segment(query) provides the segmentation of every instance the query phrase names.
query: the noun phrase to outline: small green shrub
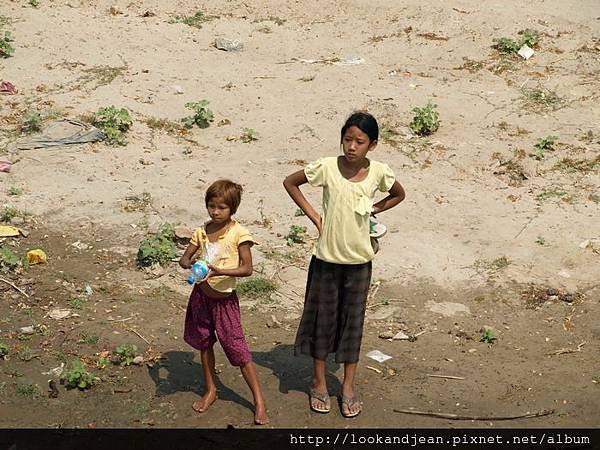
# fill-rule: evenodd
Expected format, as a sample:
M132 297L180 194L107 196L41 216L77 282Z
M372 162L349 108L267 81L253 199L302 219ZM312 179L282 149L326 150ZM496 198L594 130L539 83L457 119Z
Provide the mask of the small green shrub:
M288 233L285 237L288 245L290 246L296 243L304 243L306 238L306 234L307 228L304 226L295 225L291 225Z
M103 131L109 144L116 146L125 146L127 142L125 134L130 128L133 123L133 121L127 109L123 108L117 108L114 106L108 106L110 107L100 108L95 114L92 124Z
M22 120L21 129L22 132L28 134L41 131L42 119L40 113L32 110L25 113Z
M76 309L81 309L84 303L84 299L76 297L72 297L67 301L67 305L71 308Z
M18 267L21 262L20 258L8 247L0 247L0 271L7 272L13 270Z
M193 16L182 16L176 15L171 21L171 23L183 23L194 28L201 29L203 23L211 19L211 17L207 16L201 11L197 11Z
M194 115L189 117L183 118L182 121L184 127L189 129L196 125L200 128L208 128L210 124L214 119L214 115L212 111L208 108L209 101L204 99L198 102L187 102L185 105L186 108L191 109L194 113Z
M7 205L5 205L3 209L0 213L0 221L6 223L10 223L13 219L19 215L19 211L17 208Z
M9 196L18 196L22 194L23 193L23 189L20 188L15 186L11 186L11 188L10 186L7 192Z
M172 225L165 223L161 227L158 233L154 236L143 240L140 244L137 256L139 266L144 267L150 266L154 264L164 265L177 256L177 248L175 242L175 233Z
M34 7L37 8L40 4L40 0L29 0L29 4Z
M114 355L118 363L123 366L127 366L131 365L135 357L138 350L137 346L133 344L123 344L118 346L114 352Z
M487 328L483 330L480 340L480 342L484 342L489 344L493 344L497 339L497 338L493 330L489 328Z
M436 131L439 127L439 114L435 109L436 105L429 103L423 107L416 107L412 110L415 114L412 121L409 126L414 133L421 136L429 135Z
M258 134L254 129L250 128L243 128L240 138L243 143L249 143L253 141L255 141L259 139L259 135Z
M18 383L16 386L16 390L17 394L18 394L25 397L36 397L40 395L40 391L37 385L29 383Z
M5 58L11 57L14 53L14 49L10 43L14 41L10 32L5 30L3 38L0 35L0 57Z
M543 160L546 151L551 151L555 150L555 146L558 138L557 136L548 136L539 140L534 146L535 151L531 156L538 160Z
M518 52L521 47L514 39L509 38L505 37L501 37L493 40L494 43L492 47L502 53L510 54Z
M0 358L3 359L9 354L10 350L9 346L3 342L0 341Z
M518 33L520 37L519 44L519 49L524 45L528 46L533 49L537 44L539 40L539 34L536 30L530 29L522 30Z
M84 363L80 360L73 360L66 370L61 374L61 379L68 388L77 388L82 390L90 388L97 381L96 377L85 369Z
M263 297L267 297L276 290L276 285L271 281L265 278L261 277L254 277L242 282L237 285L236 290L240 295L246 296L254 298Z

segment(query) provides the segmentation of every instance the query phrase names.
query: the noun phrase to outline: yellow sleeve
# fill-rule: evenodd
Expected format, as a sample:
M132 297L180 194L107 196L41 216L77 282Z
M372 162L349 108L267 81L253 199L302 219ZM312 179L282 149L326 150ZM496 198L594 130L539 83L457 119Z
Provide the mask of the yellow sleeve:
M386 164L381 164L382 168L378 189L382 192L388 192L391 188L395 181L395 176L391 168Z
M203 228L201 227L195 230L189 243L198 247L202 247L204 245L206 238L206 234Z
M308 164L304 169L304 172L308 182L312 186L319 187L325 185L324 162L324 157Z
M237 245L239 246L240 244L245 242L249 242L253 245L257 245L259 244L253 237L249 231L249 230L244 227L240 225L238 229L237 238Z

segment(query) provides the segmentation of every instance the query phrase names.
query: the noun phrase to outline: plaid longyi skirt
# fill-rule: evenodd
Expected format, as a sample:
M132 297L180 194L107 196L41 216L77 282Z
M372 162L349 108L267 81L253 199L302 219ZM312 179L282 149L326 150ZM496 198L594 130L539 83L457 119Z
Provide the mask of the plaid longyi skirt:
M352 265L330 263L320 260L313 256L309 268L303 313L295 341L295 355L305 354L317 359L325 360L328 354L335 352L335 363L358 363L361 344L367 297L371 280L372 262Z

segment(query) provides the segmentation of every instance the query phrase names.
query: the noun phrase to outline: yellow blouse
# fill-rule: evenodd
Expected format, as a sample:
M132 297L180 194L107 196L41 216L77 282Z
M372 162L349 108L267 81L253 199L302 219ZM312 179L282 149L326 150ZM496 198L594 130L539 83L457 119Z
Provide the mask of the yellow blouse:
M216 242L210 242L205 231L205 226L197 228L193 234L190 243L198 247L200 254L200 259L205 259L211 264L218 268L227 269L236 269L239 265L239 245L244 242L250 242L251 245L258 244L253 238L247 229L234 220L233 223L227 231L220 236ZM236 277L221 275L220 276L210 277L207 281L211 288L217 291L226 293L234 291L236 284Z

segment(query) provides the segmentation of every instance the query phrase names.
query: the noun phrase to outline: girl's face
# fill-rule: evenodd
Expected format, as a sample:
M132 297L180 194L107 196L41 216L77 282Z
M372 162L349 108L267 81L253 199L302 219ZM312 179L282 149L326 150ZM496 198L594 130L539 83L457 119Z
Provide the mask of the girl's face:
M224 198L220 197L212 197L207 203L207 210L212 221L216 223L224 223L230 220L231 214L231 208L225 202Z
M342 139L343 153L348 162L354 163L362 161L366 156L367 152L374 149L377 144L377 141L371 141L368 135L355 126L351 126L346 131Z

